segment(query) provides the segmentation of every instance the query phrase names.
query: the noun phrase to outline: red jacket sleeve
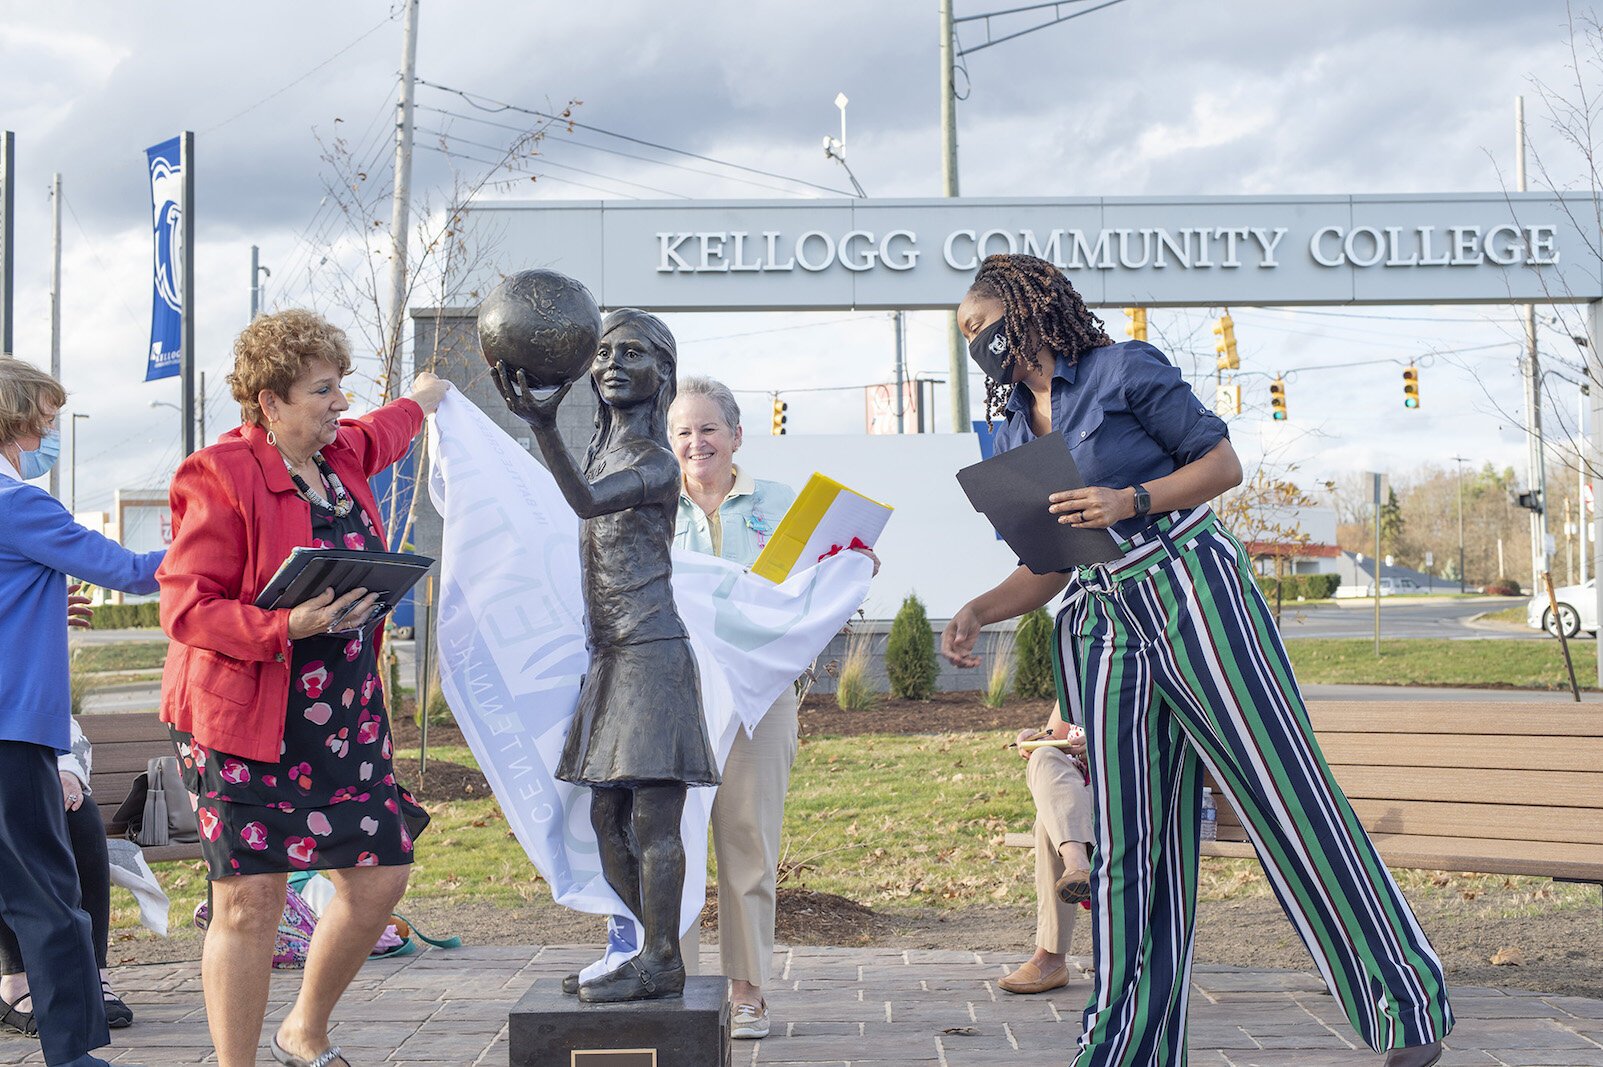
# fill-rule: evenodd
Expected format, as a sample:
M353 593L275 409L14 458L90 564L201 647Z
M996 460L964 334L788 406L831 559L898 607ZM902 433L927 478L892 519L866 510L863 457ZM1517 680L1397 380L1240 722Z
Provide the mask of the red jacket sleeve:
M366 476L370 477L396 463L405 456L423 426L424 415L420 406L409 398L401 398L360 418L341 422L339 433L340 442L353 451Z
M250 534L236 492L204 452L188 458L178 469L169 493L174 537L157 577L161 589L160 608L162 627L170 637L184 645L212 650L241 661L288 660L291 650L288 628L289 610L265 610L240 600Z

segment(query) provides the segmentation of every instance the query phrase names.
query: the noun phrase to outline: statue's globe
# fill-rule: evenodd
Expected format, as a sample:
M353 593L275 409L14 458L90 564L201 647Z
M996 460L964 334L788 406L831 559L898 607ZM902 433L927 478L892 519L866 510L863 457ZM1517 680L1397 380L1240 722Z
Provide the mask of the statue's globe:
M481 303L476 316L481 351L492 368L503 361L514 372L521 369L529 386L546 389L563 386L587 373L601 341L602 317L594 298L583 284L558 272L540 269L523 271L508 277Z

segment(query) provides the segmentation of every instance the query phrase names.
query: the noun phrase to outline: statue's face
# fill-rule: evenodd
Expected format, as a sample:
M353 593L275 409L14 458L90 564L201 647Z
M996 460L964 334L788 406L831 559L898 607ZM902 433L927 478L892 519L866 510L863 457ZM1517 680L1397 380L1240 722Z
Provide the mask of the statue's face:
M616 407L626 407L653 399L661 388L664 380L664 371L652 345L632 328L626 326L613 331L603 337L592 365L591 371L603 402Z

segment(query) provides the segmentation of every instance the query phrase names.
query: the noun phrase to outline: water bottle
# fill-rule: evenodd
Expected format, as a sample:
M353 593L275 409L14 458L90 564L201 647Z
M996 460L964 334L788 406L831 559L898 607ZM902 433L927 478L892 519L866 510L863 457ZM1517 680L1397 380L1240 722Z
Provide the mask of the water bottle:
M1217 809L1211 788L1204 787L1202 793L1200 836L1202 841L1217 841Z

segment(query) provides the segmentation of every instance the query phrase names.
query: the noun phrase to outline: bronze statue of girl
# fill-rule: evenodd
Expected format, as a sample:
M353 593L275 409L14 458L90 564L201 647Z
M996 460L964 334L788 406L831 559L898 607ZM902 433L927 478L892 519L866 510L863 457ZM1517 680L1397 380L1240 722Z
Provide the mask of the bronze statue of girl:
M696 662L672 595L670 554L680 487L680 472L666 439L667 412L676 392L676 344L664 322L642 310L622 309L607 314L589 377L598 398L597 426L582 472L556 431L555 414L572 381L547 398L537 398L522 372L497 362L495 382L511 411L529 424L547 465L568 502L583 521L580 543L590 663L556 775L592 789L591 813L605 879L645 927L641 951L618 968L579 987L585 1001L621 1001L681 995L686 977L678 940L685 858L679 827L688 785L718 785L720 777L704 723Z

